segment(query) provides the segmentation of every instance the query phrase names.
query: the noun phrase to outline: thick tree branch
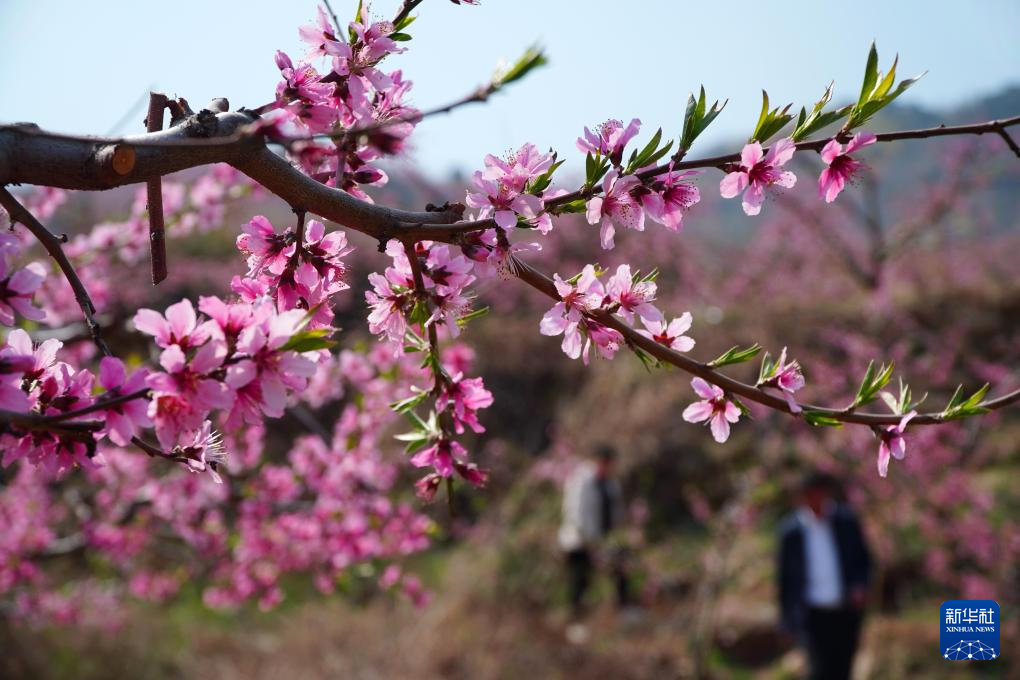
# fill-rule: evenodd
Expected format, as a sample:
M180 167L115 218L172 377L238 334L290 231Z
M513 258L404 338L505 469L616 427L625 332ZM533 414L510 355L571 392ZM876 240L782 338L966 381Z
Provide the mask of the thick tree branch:
M269 150L261 139L232 136L239 128L252 122L252 118L244 112L214 114L206 112L168 130L154 133L118 138L85 137L45 132L32 125L0 126L0 185L23 183L77 190L102 190L141 182L185 169L223 162L230 164L290 204L377 239L414 235L417 231L403 227L408 223L451 223L462 217L462 209L455 206L440 212L416 212L392 209L362 201L343 191L328 187L302 173L283 158ZM132 162L116 161L130 156Z

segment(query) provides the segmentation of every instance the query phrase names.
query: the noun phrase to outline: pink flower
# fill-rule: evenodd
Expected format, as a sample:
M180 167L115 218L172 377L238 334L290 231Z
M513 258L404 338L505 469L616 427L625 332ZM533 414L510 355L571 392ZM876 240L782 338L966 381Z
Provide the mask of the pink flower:
M457 373L449 381L444 383L441 391L435 401L435 407L437 411L442 412L448 408L452 411L455 429L458 434L463 433L466 425L477 433L483 433L485 429L478 420L477 411L491 406L493 402L493 395L485 388L482 377L465 379L461 373Z
M615 227L625 227L643 232L645 215L639 201L630 193L641 184L639 179L632 175L620 177L614 169L608 172L603 182L604 195L591 197L587 204L587 221L593 225L601 222L601 246L606 250L614 248Z
M792 360L787 364L786 359L787 349L785 346L773 367L771 373L759 382L759 386L776 388L780 390L792 413L799 413L803 411L794 398L794 393L804 387L805 381L799 364L796 360Z
M365 295L371 309L368 319L370 333L377 335L384 334L391 342L402 343L407 327L404 311L412 301L411 289L407 285L406 279L392 268L388 268L385 276L375 272L370 273L368 278L374 289L366 291Z
M329 295L350 288L344 279L347 269L341 258L352 252L354 248L348 245L346 234L341 231L333 231L327 234L322 221L310 220L306 225L304 238L300 255L302 263L298 268L311 267L322 284L325 293ZM299 273L298 278L308 278Z
M588 127L584 127L584 136L577 139L576 146L581 152L608 157L615 167L620 165L626 144L639 132L641 120L634 118L625 128L621 120L611 119L596 127L594 134Z
M682 228L683 213L692 206L700 201L700 193L695 185L685 180L686 177L696 175L699 171L674 172L671 163L669 171L655 178L647 188L647 193L643 193L640 198L642 205L650 218L675 232L679 232Z
M217 296L201 296L199 300L199 310L209 316L213 323L209 327L211 334L221 342L227 343L229 347L234 347L238 337L243 330L249 326L252 321L253 307L250 303L226 303Z
M264 269L277 276L281 275L293 256L296 248L296 240L293 232L287 230L282 234L276 234L274 227L265 216L257 215L241 228L243 233L236 238L237 248L248 255L249 276L257 274Z
M338 56L349 53L349 49L343 41L338 39L335 34L335 30L323 7L321 5L317 7L317 15L315 23L302 25L298 28L300 39L310 46L307 57L311 59L328 55L333 56Z
M435 472L426 476L416 483L416 493L427 502L433 499L441 478L449 478L456 474L475 486L483 486L487 480L487 473L468 461L468 453L458 442L444 437L411 458L411 463L416 467L425 467L432 466Z
M367 6L362 8L359 21L351 22L349 27L357 37L360 63L367 64L375 63L387 55L401 53L406 51L388 36L394 32L394 25L387 21L369 23L369 12ZM386 89L384 86L378 89Z
M479 209L481 217L492 216L497 225L504 229L511 229L517 224L518 216L528 221L538 220L543 209L543 200L538 196L525 192L529 183L547 171L553 164L552 154L540 154L533 144L527 143L505 160L489 155L485 157L485 170L474 172L473 182L479 192L467 193L466 202L469 207Z
M134 399L101 411L106 421L106 432L111 441L120 446L127 446L140 429L151 426L151 421L146 414L148 405L145 399ZM102 357L100 364L99 380L106 391L102 398L110 398L134 392L146 387L147 369L141 368L128 378L123 364L119 359L112 357Z
M443 477L436 473L429 473L415 482L415 489L416 495L426 503L431 503L435 498L437 492L442 482Z
M198 324L195 311L190 300L185 299L180 302L169 306L166 311L166 317L151 309L140 309L133 319L136 330L154 337L157 345L164 348L178 346L182 352L200 346L208 340L210 333L207 324Z
M886 478L890 459L890 455L898 460L905 458L906 446L904 435L907 424L918 414L915 410L904 415L897 425L888 426L877 431L880 441L877 463L879 475Z
M829 141L821 152L821 158L828 167L820 174L818 185L819 196L829 203L833 202L838 195L843 191L847 182L851 182L856 173L863 167L862 163L851 158L850 154L864 147L875 143L878 139L874 134L862 131L857 134L850 140L845 149L835 138Z
M616 273L607 280L606 287L607 298L619 307L615 310L629 323L633 323L635 314L645 321L661 321L663 317L662 312L651 303L655 300L657 285L651 281L634 282L630 267L627 263L618 266Z
M667 324L664 319L656 320L641 319L646 329L637 332L671 349L682 352L690 351L695 346L695 340L683 334L690 329L692 322L692 316L689 312L685 312L679 317L674 319Z
M153 398L149 405L148 415L154 423L157 437L164 448L174 444L181 432L199 427L206 414L215 408L226 409L231 407L233 400L228 385L208 375L213 371L220 368L226 355L226 350L221 343L211 343L201 347L189 362L178 345L171 345L161 353L160 362L166 372L148 375L147 383L153 390Z
M0 409L11 411L27 412L31 408L31 403L25 391L21 387L25 373L31 370L35 362L31 355L22 355L5 349L0 351Z
M558 274L554 274L554 284L561 299L543 317L540 323L541 335L552 336L563 334L562 350L569 358L576 359L582 355L583 339L580 324L583 318L583 313L600 306L605 296L605 289L599 281L592 265L586 265L575 286L564 281Z
M185 459L185 464L188 470L195 473L209 471L215 483L219 484L223 482L217 470L225 461L227 456L222 443L222 437L219 433L212 430L210 421L205 420L200 427L193 431L187 432L182 436L181 443L172 449L172 453Z
M467 461L467 452L461 444L454 440L442 438L412 457L410 463L416 467L433 467L436 473L445 478L454 476L454 460Z
M765 155L760 143L756 141L748 144L743 148L737 169L727 174L721 182L720 191L723 198L732 198L743 192L742 206L746 214L751 216L759 214L765 197L765 190L774 185L785 188L792 188L796 182L796 177L793 172L783 170L783 166L790 161L796 150L796 144L789 138L777 140Z
M254 393L258 404L266 415L273 417L281 417L287 402L288 390L302 391L307 385L308 379L315 371L315 364L307 357L296 352L279 350L296 332L305 312L301 310L293 310L265 318L247 328L241 333L236 348L238 353L248 358L237 365L231 386L238 390L239 395L243 392Z
M299 63L296 68L287 53L277 50L275 57L275 62L285 80L277 86L277 97L282 107L293 101L303 101L307 103L324 102L333 92L334 86L329 83L323 83L319 74L309 64Z
M476 278L471 274L473 268L473 263L465 257L461 255L454 256L448 246L440 244L431 244L427 252L425 273L429 280L440 294L459 293Z
M581 356L583 362L586 366L589 361L589 350L593 344L601 357L611 360L623 342L623 337L621 333L598 322L588 318L583 318L580 325L588 339L583 348Z
M8 334L5 347L0 350L0 358L18 357L18 366L24 366L29 364L22 357L31 357L31 364L24 372L24 377L30 381L35 381L51 370L56 361L56 354L63 344L60 340L52 339L46 340L37 347L33 348L33 344L27 332L22 329L14 329Z
M26 319L37 321L46 317L45 312L32 304L32 297L42 284L46 276L46 271L42 264L35 262L29 264L23 268L10 273L9 267L5 254L0 251L0 324L11 326L15 323L14 313L17 312Z
M730 432L730 424L738 422L741 412L735 403L726 398L725 392L717 386L709 383L699 377L695 377L691 383L694 390L703 399L688 406L681 415L685 421L693 423L708 421L715 441L722 443L728 440Z
M388 36L394 32L394 26L389 22L379 22L369 23L370 18L367 5L362 10L358 21L349 23L349 28L354 34L356 39L349 45L342 43L334 49L340 52L333 59L333 71L340 76L355 75L365 77L378 91L384 91L393 85L391 79L373 66L389 54L403 52L396 42ZM359 80L351 77L347 82L349 86Z

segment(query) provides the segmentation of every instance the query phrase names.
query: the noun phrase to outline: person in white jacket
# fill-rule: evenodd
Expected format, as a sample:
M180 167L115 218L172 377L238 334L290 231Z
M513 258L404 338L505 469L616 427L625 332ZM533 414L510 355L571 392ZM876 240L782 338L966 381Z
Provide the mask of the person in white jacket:
M605 547L607 537L614 531L624 526L625 512L621 486L613 474L615 452L611 447L601 446L591 460L583 462L572 472L565 485L563 503L563 520L558 535L560 547L565 553L569 581L570 603L575 618L582 613L584 599L590 585L596 550ZM629 605L629 594L622 550L608 550L598 556L606 558L616 587L617 603L622 608Z

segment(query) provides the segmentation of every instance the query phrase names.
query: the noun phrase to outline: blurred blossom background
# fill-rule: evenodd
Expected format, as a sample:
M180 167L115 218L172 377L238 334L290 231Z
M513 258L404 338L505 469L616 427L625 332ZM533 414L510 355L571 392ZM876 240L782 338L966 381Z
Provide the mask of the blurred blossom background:
M372 587L381 574L357 568L331 597L294 577L275 611L211 612L193 583L163 603L132 603L109 625L0 625L0 676L44 678L294 678L798 677L804 660L776 635L775 531L805 470L820 469L840 477L874 548L878 571L857 668L858 678L1019 677L1007 658L964 671L938 654L938 604L947 599L996 599L1003 609L1003 648L1016 650L1020 544L1020 417L1014 408L944 427L911 429L908 454L881 480L875 468L876 439L866 430L817 428L756 406L725 445L679 417L692 398L689 381L676 370L648 370L631 355L582 367L537 330L549 301L510 281L480 287L482 302L494 308L463 337L496 404L483 415L486 433L468 437L477 460L493 472L487 489L459 492L452 507L430 506L432 545L403 565L431 595L422 606ZM644 233L623 233L607 253L582 215L562 218L531 262L568 277L590 262L658 267L661 307L694 314L695 357L706 360L737 344L788 350L806 369L805 401L837 405L853 393L870 359L890 360L934 410L961 384L1004 392L1020 387L1020 163L996 136L878 144L860 155L868 170L832 207L820 203L813 179L823 166L815 155L799 154L790 166L803 180L748 220L736 202L719 199L717 171L694 178L703 200L686 215L681 235L650 223ZM457 98L487 79L500 56L512 57L537 40L547 48L551 64L488 102L421 123L410 158L390 165L388 186L371 192L376 203L411 208L462 198L467 176L485 156L532 141L567 158L556 183L580 185L584 158L573 147L582 129L611 117L643 120L641 141L657 128L678 135L688 91L704 84L709 96L731 102L691 156L737 149L754 125L763 86L775 103L811 104L834 78L838 104L855 98L869 42L876 39L884 65L899 51L901 75L929 74L868 126L875 132L984 121L1020 113L1020 5L1012 1L816 4L808 11L764 3L486 1L474 8L432 0L421 6L409 52L388 62L415 82L412 101L423 109ZM4 1L0 7L0 121L30 120L50 129L94 133L142 131L140 99L151 87L187 97L194 105L224 95L234 108L270 102L278 77L273 51L301 53L295 29L314 15L314 2L180 3ZM601 443L615 446L629 511L634 584L647 616L627 627L609 613L609 583L599 580L590 642L578 646L565 642L566 586L556 539L563 481L574 464ZM228 204L217 230L172 241L171 258L184 270L153 291L135 271L144 305L159 308L186 295L226 290L228 275L245 269L232 244L241 224L259 212L286 224L291 213L280 200L254 192ZM343 347L371 341L364 320L365 274L386 265L373 242L352 233L351 286L337 310ZM55 231L74 234L128 213L136 187L99 194L73 193L49 220ZM308 433L309 422L289 417L271 425L277 447ZM413 476L403 462L392 495L411 499ZM97 566L86 558L62 566L68 581ZM171 179L187 193L202 174L192 170ZM753 383L757 366L734 366L733 375ZM381 443L387 460L403 461L399 444ZM336 413L325 407L311 415L327 424ZM354 15L349 3L332 0L340 16ZM393 2L373 7L388 17Z

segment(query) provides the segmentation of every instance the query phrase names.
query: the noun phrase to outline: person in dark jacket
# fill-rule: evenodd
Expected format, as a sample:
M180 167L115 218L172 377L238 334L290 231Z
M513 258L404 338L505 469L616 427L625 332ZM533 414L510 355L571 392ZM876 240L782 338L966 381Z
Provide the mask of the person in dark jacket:
M847 680L850 676L861 629L863 611L871 578L871 557L857 517L848 505L838 502L838 484L832 476L814 472L802 482L799 507L781 523L778 559L778 586L782 628L796 638L807 650L810 680Z

